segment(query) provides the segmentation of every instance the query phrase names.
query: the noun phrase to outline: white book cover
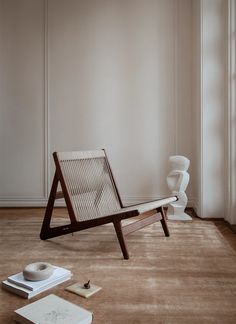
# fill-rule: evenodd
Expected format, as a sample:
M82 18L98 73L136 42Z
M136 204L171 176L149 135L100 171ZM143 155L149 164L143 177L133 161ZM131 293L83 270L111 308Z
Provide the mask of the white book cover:
M8 281L17 285L33 291L44 287L54 283L55 282L59 279L71 275L71 272L65 268L59 267L54 266L55 269L52 275L47 279L39 281L33 281L25 280L22 272L16 274L8 277Z
M92 323L93 317L92 313L82 308L55 295L51 294L39 300L21 308L15 311L15 320L20 323L25 324L29 323L40 324L88 324Z

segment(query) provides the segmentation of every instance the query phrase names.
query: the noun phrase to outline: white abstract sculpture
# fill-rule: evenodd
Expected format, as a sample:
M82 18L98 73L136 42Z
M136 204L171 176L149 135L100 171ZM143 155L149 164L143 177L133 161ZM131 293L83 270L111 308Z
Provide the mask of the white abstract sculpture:
M189 174L187 171L190 164L190 160L183 156L179 156L170 156L169 161L169 165L170 171L167 177L167 184L172 194L178 197L178 201L169 204L167 213L167 217L171 220L192 220L192 218L184 212L188 200L187 196L185 192L189 182Z

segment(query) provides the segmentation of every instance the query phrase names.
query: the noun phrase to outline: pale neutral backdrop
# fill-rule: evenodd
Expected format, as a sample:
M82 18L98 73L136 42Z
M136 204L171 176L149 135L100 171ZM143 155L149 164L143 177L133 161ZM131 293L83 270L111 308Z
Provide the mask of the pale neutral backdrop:
M112 0L0 0L0 186L0 206L34 206L45 205L54 170L51 154L57 150L80 150L106 148L123 199L127 203L162 197L169 194L165 179L168 172L167 162L170 155L179 154L187 156L191 161L190 174L191 180L187 191L190 206L194 206L204 216L222 217L225 185L224 175L225 89L225 61L226 53L223 45L226 33L225 0L128 0L124 1Z

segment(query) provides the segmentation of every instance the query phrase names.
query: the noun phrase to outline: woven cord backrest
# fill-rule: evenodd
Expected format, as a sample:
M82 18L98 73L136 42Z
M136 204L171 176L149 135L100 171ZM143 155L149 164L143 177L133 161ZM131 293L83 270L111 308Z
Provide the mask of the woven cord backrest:
M82 221L89 220L109 215L115 212L121 208L118 195L116 191L106 158L105 153L102 149L101 151L68 152L57 153L59 163L66 187L68 191L75 214L77 221Z

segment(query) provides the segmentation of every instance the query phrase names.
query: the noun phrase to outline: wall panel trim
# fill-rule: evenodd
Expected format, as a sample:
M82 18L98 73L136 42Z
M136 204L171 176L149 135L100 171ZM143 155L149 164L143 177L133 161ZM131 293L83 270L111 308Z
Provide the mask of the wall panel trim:
M50 172L49 171L50 165L49 160L50 162L49 155L49 94L48 61L48 0L44 0L44 198L48 198L50 183L49 184L50 175L49 177Z
M5 196L0 196L0 207L5 206L16 206L17 202L21 202L26 201L28 205L32 201L34 205L38 201L43 201L48 198L49 190L51 184L50 181L50 173L49 166L50 168L49 160L50 162L49 151L49 108L48 110L49 105L48 90L49 86L48 79L48 0L42 0L44 13L43 26L44 39L43 46L44 47L43 52L43 56L44 66L42 66L44 76L43 79L43 89L44 103L42 108L43 112L43 118L42 122L43 126L43 137L42 139L44 147L43 151L43 159L44 163L43 168L44 177L43 182L43 190L42 195L35 197L34 196L28 197L23 197L17 196L18 197L9 196L11 197Z
M174 145L175 155L179 154L178 153L178 113L179 107L178 102L179 104L178 97L178 78L179 80L178 71L178 54L179 34L179 1L173 1L174 10L173 11L174 16L173 19L173 28L174 28L173 32L174 38L174 42L173 47L174 45L173 58L173 62L174 66L173 73L173 78L174 92L173 96L174 102L174 112L175 128L174 133L175 131L175 140Z
M236 209L235 205L236 201L236 172L235 168L236 148L236 127L235 123L236 117L236 55L236 0L228 0L228 14L227 12L228 20L227 30L228 34L228 57L227 84L228 88L227 105L227 131L226 138L227 154L227 168L226 166L227 186L226 191L227 211L226 220L231 224L236 224Z
M24 197L26 198L11 198L1 199L0 202L0 208L15 207L46 207L48 200L47 198L30 198ZM152 196L142 196L136 197L124 196L123 195L122 200L125 206L136 204L153 200L158 199L166 198L166 196L158 196L160 197ZM194 197L189 197L187 207L191 207L195 209L196 209L196 198ZM56 201L55 206L60 207L65 207L65 203L63 199Z

